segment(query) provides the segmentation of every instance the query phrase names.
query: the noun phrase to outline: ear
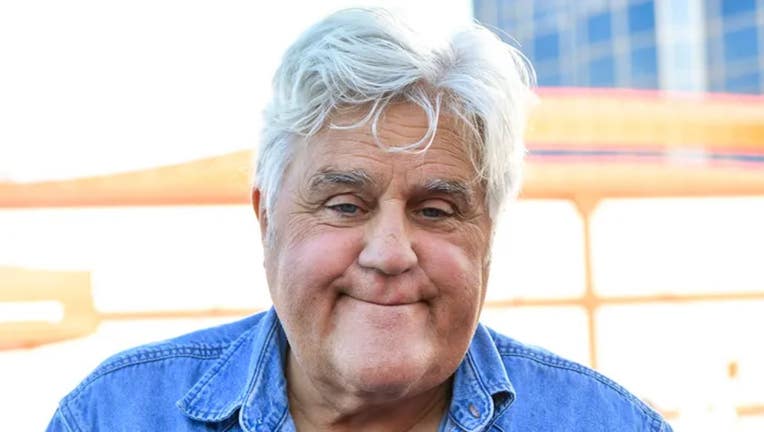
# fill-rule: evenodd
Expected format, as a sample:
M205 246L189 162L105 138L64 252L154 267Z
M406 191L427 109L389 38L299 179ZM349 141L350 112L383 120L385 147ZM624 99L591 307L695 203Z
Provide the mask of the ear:
M253 209L259 222L261 235L261 240L265 241L266 234L268 229L268 216L264 204L261 199L262 197L261 191L257 188L252 188L251 200Z

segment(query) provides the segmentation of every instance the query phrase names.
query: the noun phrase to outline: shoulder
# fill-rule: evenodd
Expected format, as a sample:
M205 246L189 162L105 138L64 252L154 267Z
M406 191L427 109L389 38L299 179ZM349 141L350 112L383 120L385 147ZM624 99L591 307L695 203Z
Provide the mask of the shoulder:
M128 418L139 413L146 418L145 413L153 413L168 420L174 415L180 413L175 404L205 373L216 362L225 357L230 348L238 343L242 336L256 328L264 314L258 314L239 321L190 333L179 337L136 347L114 355L104 361L70 393L62 399L56 415L64 418L67 424L100 425L100 430L121 429L120 425L111 422L119 418Z
M162 363L175 361L186 364L186 368L191 367L195 360L202 362L206 360L216 360L245 332L256 326L263 314L258 314L235 322L201 330L170 339L138 346L116 354L110 357L100 364L67 398L75 397L78 393L86 390L105 376L123 373L129 373L131 369L140 369L144 373L152 373L152 368L141 367L152 362L158 368L162 367ZM192 362L185 362L189 358Z
M659 414L622 386L599 372L538 347L522 343L489 329L494 342L516 394L516 399L506 414L512 417L521 417L530 414L540 424L564 424L574 418L584 430L612 430L667 431L671 430Z

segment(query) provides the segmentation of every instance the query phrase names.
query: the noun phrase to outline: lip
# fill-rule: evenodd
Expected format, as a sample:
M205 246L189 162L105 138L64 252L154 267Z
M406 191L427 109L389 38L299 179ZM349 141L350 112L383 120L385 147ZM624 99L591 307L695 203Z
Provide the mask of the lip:
M347 294L343 294L342 296L347 297L352 300L365 303L376 306L387 307L401 307L415 305L422 302L418 300L416 301L406 301L402 302L398 301L383 300L365 299L352 296Z

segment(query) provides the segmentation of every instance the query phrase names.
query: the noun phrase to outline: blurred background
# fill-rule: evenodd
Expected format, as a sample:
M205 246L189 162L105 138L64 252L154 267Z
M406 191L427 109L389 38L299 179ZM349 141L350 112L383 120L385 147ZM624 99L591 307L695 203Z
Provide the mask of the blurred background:
M530 118L527 181L520 200L508 209L500 221L484 322L524 342L540 345L610 375L664 414L677 431L762 431L764 422L764 152L764 0L583 0L577 1L433 0L429 1L388 1L383 4L439 28L477 19L520 48L537 68L540 102ZM0 398L0 416L8 430L43 430L60 399L108 355L129 347L229 321L269 307L256 221L248 204L251 150L257 146L262 110L270 94L270 79L284 49L306 26L341 7L384 3L371 1L210 2L167 0L121 2L40 0L0 3Z

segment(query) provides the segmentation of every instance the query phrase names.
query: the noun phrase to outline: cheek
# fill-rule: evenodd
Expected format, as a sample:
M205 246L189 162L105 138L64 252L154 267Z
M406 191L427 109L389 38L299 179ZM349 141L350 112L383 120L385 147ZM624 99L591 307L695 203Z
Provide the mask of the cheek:
M278 308L287 307L300 313L309 313L319 305L334 298L335 293L330 289L332 282L343 275L357 259L361 246L360 235L352 229L325 228L313 230L310 234L286 238L282 247L274 248L282 251L272 264L274 272L273 278L269 276L269 284L274 302Z
M446 239L433 238L428 240L426 245L423 244L422 252L420 258L420 264L429 278L438 288L446 307L450 308L452 313L470 321L478 311L486 281L484 272L485 252L473 247L467 247L463 244L451 242Z

